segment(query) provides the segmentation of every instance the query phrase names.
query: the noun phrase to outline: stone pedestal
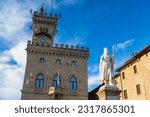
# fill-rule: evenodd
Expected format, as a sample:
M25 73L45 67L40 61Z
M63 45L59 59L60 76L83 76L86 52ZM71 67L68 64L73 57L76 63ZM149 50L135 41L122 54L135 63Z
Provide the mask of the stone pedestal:
M96 93L100 101L101 100L120 100L120 94L121 92L117 86L113 85L105 85L101 87L100 87L99 91Z

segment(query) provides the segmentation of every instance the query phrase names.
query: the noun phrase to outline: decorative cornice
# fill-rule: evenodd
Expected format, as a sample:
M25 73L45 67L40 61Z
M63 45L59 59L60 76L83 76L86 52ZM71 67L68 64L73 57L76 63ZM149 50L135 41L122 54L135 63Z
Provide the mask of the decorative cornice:
M72 46L66 45L65 46L62 44L60 44L60 46L57 44L54 45L56 46L48 46L47 44L41 45L35 45L31 44L31 41L28 41L27 48L28 49L26 49L28 53L39 54L47 54L51 55L64 56L70 56L74 57L87 58L89 57L89 48L87 48L76 46L70 45Z

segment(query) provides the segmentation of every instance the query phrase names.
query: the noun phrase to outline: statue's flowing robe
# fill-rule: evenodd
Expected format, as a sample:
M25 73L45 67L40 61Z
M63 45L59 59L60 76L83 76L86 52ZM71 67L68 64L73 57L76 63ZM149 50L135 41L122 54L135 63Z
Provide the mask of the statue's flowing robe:
M102 55L100 59L100 81L104 81L104 80L108 81L110 79L108 78L112 76L110 76L112 73L112 66L111 57L110 59L109 55Z

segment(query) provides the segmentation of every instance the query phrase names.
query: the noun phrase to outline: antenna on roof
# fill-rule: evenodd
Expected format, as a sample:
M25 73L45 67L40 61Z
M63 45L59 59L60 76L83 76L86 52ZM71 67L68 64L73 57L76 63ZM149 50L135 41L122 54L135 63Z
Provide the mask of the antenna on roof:
M50 15L52 15L53 4L53 0L51 0L51 6L50 11Z
M130 53L131 56L135 56L135 53L133 52Z

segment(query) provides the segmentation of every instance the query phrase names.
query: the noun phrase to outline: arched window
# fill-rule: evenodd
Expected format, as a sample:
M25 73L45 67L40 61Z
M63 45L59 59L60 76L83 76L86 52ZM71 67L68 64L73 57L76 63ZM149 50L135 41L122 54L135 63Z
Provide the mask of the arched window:
M44 76L41 74L39 74L36 78L36 89L43 89L44 87Z
M70 79L70 91L76 91L77 89L77 80L75 76L71 76L73 77Z
M59 75L56 75L53 79L53 86L56 88L60 88L61 86L61 79Z

